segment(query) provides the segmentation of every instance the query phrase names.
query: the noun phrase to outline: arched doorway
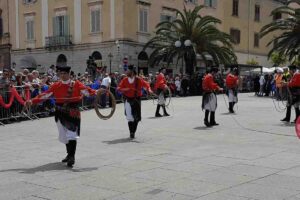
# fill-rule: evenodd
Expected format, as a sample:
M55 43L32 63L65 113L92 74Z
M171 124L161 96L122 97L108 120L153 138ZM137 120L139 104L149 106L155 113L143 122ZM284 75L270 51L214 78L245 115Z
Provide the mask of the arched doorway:
M96 51L94 51L91 56L94 61L99 69L100 68L102 67L102 54L100 52Z
M32 70L37 68L37 64L35 59L31 56L24 56L20 61L20 65L22 68L26 68L30 70Z
M143 73L141 74L146 75L148 74L148 62L149 58L146 52L143 51L139 53L138 58L138 72L139 74Z
M67 59L65 55L64 54L60 54L57 58L56 65L60 67L67 66Z

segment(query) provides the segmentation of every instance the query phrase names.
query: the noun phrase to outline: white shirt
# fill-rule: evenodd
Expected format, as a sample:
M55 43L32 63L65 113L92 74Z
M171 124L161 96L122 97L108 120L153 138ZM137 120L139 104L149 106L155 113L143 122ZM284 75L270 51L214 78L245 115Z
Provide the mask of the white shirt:
M111 79L108 75L108 77L103 78L101 85L101 86L105 86L108 87L111 83Z
M261 76L259 81L260 85L264 85L265 81L264 76Z

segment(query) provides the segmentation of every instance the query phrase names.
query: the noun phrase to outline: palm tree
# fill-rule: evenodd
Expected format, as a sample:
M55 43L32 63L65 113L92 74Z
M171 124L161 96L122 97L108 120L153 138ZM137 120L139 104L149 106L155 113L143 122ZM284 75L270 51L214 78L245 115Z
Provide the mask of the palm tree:
M289 0L285 5L275 9L272 11L271 16L274 16L278 14L284 15L288 15L288 18L280 19L274 21L268 24L261 29L261 38L269 34L269 33L273 33L279 31L283 32L278 36L274 37L268 44L268 46L274 44L273 48L269 51L269 57L275 52L279 54L279 56L283 56L287 58L291 62L296 59L297 55L299 55L300 51L300 8L294 8L290 6L293 3L300 5L300 0Z
M177 57L177 64L179 59L184 59L186 66L186 70L189 75L193 74L197 56L199 54L207 65L209 61L205 58L208 54L213 58L213 62L217 65L222 64L229 64L236 63L236 57L233 51L232 42L230 35L220 31L215 27L222 22L218 19L211 16L201 16L199 13L204 6L198 6L191 10L184 8L183 12L176 10L176 14L177 18L173 21L163 21L156 26L155 36L145 45L144 50L149 47L151 47L155 50L151 53L149 60L151 66L155 65L165 60L169 65L172 60Z

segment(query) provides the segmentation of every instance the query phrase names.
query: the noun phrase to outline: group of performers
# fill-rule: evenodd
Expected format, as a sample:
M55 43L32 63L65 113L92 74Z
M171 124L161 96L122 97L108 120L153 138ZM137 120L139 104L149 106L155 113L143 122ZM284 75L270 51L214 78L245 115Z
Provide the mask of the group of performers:
M83 96L94 96L103 94L106 90L102 88L97 91L86 86L79 81L72 81L70 75L70 67L59 67L58 69L61 80L50 86L49 90L26 102L26 106L39 103L52 97L56 100L55 119L59 133L59 141L66 145L67 156L61 161L67 163L67 166L72 167L75 162L75 156L77 141L80 135L80 113L79 106ZM153 94L149 83L137 75L136 68L131 64L126 72L127 76L122 79L117 88L123 95L125 101L124 104L126 118L128 122L129 134L130 138L134 140L138 125L141 120L141 106L142 88ZM208 127L219 125L215 119L215 112L217 108L217 99L216 92L223 92L223 89L216 83L215 78L218 72L218 68L213 68L204 76L202 84L203 93L202 108L205 112L204 124ZM157 93L159 100L155 114L156 117L169 116L166 110L164 93L168 88L165 76L165 68L161 68L160 72L157 76L155 85L154 87ZM238 74L238 68L233 68L226 78L227 93L229 101L229 112L234 114L234 106L237 102ZM292 78L288 85L291 88L300 87L300 74L294 73ZM292 105L299 106L300 98L297 98ZM161 106L163 110L163 116L159 113ZM299 110L298 108L297 117L299 114ZM294 71L291 67L290 71Z
M215 81L216 76L218 72L218 68L214 67L210 70L210 72L205 75L203 79L202 86L203 92L202 105L202 109L205 110L205 114L204 123L207 127L210 127L219 125L215 120L215 112L217 108L217 99L216 92L222 92L225 90L219 86ZM225 81L227 89L227 93L229 101L229 111L230 113L234 113L234 106L237 102L238 100L237 96L238 84L238 70L237 68L233 68L229 74L227 76Z
M71 67L58 67L57 69L61 80L51 85L47 91L26 102L26 106L30 106L52 98L56 99L55 114L55 121L57 125L59 133L59 141L66 145L67 156L61 161L68 164L66 166L73 167L75 160L75 155L77 144L77 140L80 136L80 113L79 106L83 96L96 96L99 92L101 96L106 90L102 88L97 91L86 86L77 80L75 81L71 80L70 73ZM138 124L141 120L141 106L142 88L146 89L151 94L153 94L149 83L137 76L136 68L131 64L126 72L127 76L123 78L117 88L122 93L125 100L124 105L126 118L128 122L129 131L131 139L134 139ZM161 73L157 76L157 81L155 85L158 94L162 93L167 88L166 81L164 76L165 70L161 69ZM159 117L159 108L162 107L164 112L164 116L170 116L166 111L165 105L160 103L157 107L156 117ZM164 95L162 95L163 99Z

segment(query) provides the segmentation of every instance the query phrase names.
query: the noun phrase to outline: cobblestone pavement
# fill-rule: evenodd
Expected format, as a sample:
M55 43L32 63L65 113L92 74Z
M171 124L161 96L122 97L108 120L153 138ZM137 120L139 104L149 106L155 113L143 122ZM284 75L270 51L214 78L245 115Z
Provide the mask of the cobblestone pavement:
M46 118L34 121L29 121L0 127L1 136L0 143L0 200L7 200L15 199L30 200L50 199L55 200L155 200L284 200L300 200L300 142L295 135L293 125L281 123L284 113L277 112L271 99L255 97L251 94L241 94L236 115L229 115L222 95L218 96L218 109L216 115L216 119L220 126L206 129L203 124L203 113L201 109L201 97L173 98L169 111L172 117L154 118L155 106L152 101L142 101L142 121L139 125L136 139L132 141L128 140L129 134L122 104L117 105L117 110L112 119L106 121L98 119L94 110L82 112L82 136L79 141L77 150L76 163L73 169L68 168L59 161L65 156L65 146L57 141L57 130L53 118Z

